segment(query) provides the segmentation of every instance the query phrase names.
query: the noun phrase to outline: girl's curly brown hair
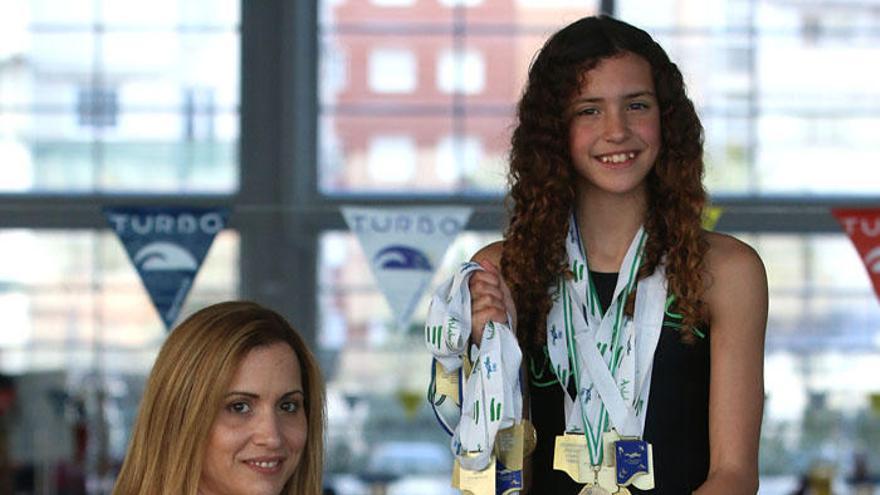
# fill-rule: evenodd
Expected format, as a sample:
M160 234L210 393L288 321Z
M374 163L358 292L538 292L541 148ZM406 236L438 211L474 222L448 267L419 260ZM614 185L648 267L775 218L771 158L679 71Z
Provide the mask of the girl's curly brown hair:
M551 306L549 289L559 276L571 276L567 266L564 241L575 198L575 174L569 149L569 105L579 88L584 75L602 60L627 52L641 56L650 63L661 115L662 146L654 166L646 179L648 193L645 226L648 236L639 278L649 276L664 259L669 292L676 297L676 309L683 317L682 328L695 328L706 317L701 297L703 282L703 261L708 245L701 228L701 213L707 198L703 184L703 129L692 103L687 96L681 72L664 51L645 31L607 16L583 18L560 30L547 41L530 67L528 80L517 110L518 124L513 133L509 175L510 190L507 200L510 216L502 252L502 273L511 289L518 316L518 339L523 346L542 346L546 341L546 318ZM685 341L692 342L691 332L681 332ZM631 314L633 301L630 297L627 311Z

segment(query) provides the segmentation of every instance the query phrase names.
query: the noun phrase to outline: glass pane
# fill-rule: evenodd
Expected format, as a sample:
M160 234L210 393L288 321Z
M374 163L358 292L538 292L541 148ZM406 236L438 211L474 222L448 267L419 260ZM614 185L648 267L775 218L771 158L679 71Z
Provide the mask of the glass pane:
M504 169L514 108L532 56L547 35L563 23L596 10L596 2L583 1L518 2L503 3L478 0L446 0L434 3L393 0L354 2L322 2L320 75L321 109L319 177L321 190L330 193L360 192L393 193L466 191L500 193L505 186ZM369 174L370 155L383 163L381 179Z
M3 333L0 343L0 372L24 373L37 369L66 369L70 371L85 371L93 366L92 358L80 359L65 354L69 351L90 357L96 349L105 348L104 363L112 371L145 373L152 365L153 354L164 338L164 327L123 247L112 233L56 231L2 230L0 234L0 258L17 262L0 265L0 299L23 331ZM209 302L234 297L238 289L238 241L235 232L225 231L218 235L204 262L181 314L187 314ZM115 361L114 352L133 353L141 358L132 361L130 357Z
M386 302L375 283L366 259L355 237L348 232L327 232L321 236L319 272L319 314L318 351L327 381L329 418L326 472L329 484L342 493L370 493L368 483L355 475L376 478L380 471L400 477L403 464L422 464L402 470L405 475L387 490L392 493L450 493L451 456L446 435L442 432L424 398L429 376L430 357L424 349L422 331L431 289L427 290L418 306L409 329L404 332L394 330L396 325ZM480 234L463 232L450 247L430 287L452 274L457 266L483 245L497 239L498 234ZM403 487L418 478L425 483L421 490L407 491Z
M756 194L875 195L880 179L876 167L869 166L880 156L880 147L869 131L878 125L880 91L873 82L880 76L878 66L864 61L879 59L878 28L880 21L875 2L830 3L819 13L804 3L754 2L736 0L681 3L665 0L648 10L639 0L617 1L618 16L653 33L684 73L688 88L706 127L707 185L711 193ZM835 173L827 173L832 162Z
M112 481L113 469L118 468L127 447L128 437L142 394L144 380L165 337L165 328L118 239L110 232L10 230L0 230L0 280L0 310L4 315L4 331L0 333L0 389L15 389L14 415L0 404L0 415L5 423L7 459L15 459L13 470L15 490L7 493L83 493L87 472L90 482L99 482L102 474ZM236 297L238 290L238 235L231 230L218 233L181 312L182 318L207 304Z
M100 2L100 21L111 27L126 28L142 26L181 26L201 28L216 26L226 26L237 23L240 17L240 2L236 0L156 0L149 2L139 2L135 0L121 0Z
M762 494L789 493L797 487L799 476L809 473L819 474L822 467L830 467L835 492L846 493L851 487L844 481L852 472L855 457L865 454L873 473L878 471L876 448L880 431L880 417L871 408L871 397L876 394L876 379L864 370L876 369L880 363L880 309L865 268L856 250L844 235L791 236L787 235L767 235L749 238L761 254L768 271L771 307L766 343L765 384L767 397L761 447Z
M161 31L141 32L114 32L106 34L101 40L101 62L106 73L104 77L113 82L111 88L118 93L119 104L123 108L179 108L181 112L199 112L235 111L239 97L239 34L231 31L216 33ZM132 57L131 53L139 53L138 57Z
M237 162L239 75L238 1L225 0L221 3L162 1L155 5L136 2L87 2L92 17L60 17L57 11L73 8L55 1L46 0L0 7L9 16L2 19L0 39L0 158L11 164L11 172L0 179L0 192L18 191L61 192L233 192L238 188Z
M876 446L880 440L880 418L870 407L871 398L877 394L876 381L869 371L880 367L880 308L859 255L844 234L829 235L738 235L758 250L768 270L771 306L766 340L765 385L767 397L761 443L761 495L787 495L796 488L799 476L817 465L830 464L836 472L835 485L846 494L845 477L850 474L854 455L867 452L872 472L877 472ZM375 445L378 417L397 418L380 423L392 432L388 438L414 442L426 438L447 448L447 441L421 396L409 420L403 402L407 393L424 392L428 376L428 354L421 346L421 328L429 298L423 297L407 333L396 332L389 308L376 285L357 240L349 233L329 232L321 237L319 273L319 348L331 396L340 396L338 403L330 402L331 424L339 424L337 433L331 433L330 451L345 451L345 462L330 461L330 479L356 483L355 475L368 469L364 445ZM452 268L488 243L499 238L499 233L465 233L458 236L431 285L432 289L452 274ZM345 423L355 416L360 423ZM401 375L401 368L413 371Z
M238 181L237 156L238 114L230 113L206 116L199 115L124 113L118 116L119 128L126 129L99 141L92 141L93 131L81 129L72 116L46 115L0 114L0 120L5 116L14 128L0 130L0 158L4 163L4 173L0 178L0 191L58 191L84 192L97 189L118 192L230 192Z

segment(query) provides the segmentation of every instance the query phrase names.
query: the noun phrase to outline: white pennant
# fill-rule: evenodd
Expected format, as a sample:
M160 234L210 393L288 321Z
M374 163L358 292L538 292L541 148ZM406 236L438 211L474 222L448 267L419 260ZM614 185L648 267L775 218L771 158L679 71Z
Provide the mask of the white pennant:
M342 213L351 231L356 234L369 262L378 286L386 298L400 330L406 328L417 305L443 258L448 247L466 224L472 209L467 207L424 207L382 208L342 207Z
M474 366L463 387L461 417L453 432L451 448L464 469L479 471L487 467L498 430L518 424L522 419L522 398L520 390L520 374L521 352L513 331L507 324L489 321L485 326L480 347L469 350ZM471 331L471 298L467 282L473 273L483 269L478 263L464 263L453 277L438 288L432 297L425 329L425 344L448 373L458 369L462 366Z

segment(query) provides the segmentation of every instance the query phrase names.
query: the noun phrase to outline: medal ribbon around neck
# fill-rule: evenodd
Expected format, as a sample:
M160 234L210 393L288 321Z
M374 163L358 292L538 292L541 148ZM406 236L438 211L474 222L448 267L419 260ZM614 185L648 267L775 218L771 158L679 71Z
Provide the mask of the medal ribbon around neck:
M612 426L622 435L642 437L647 409L654 352L659 338L665 309L666 291L665 272L662 265L651 275L640 282L637 278L647 236L643 228L639 228L624 257L611 303L603 315L597 292L590 276L575 217L572 213L566 244L568 259L574 276L570 279L560 278L551 293L553 304L547 318L547 344L552 365L564 393L566 421L566 432L585 433L591 465L601 464L603 454L602 433ZM636 293L634 314L631 318L625 314L626 301L634 289ZM575 379L577 393L575 401L569 396L566 387L571 376Z
M522 401L519 372L522 356L516 337L508 324L489 321L484 328L480 347L472 346L473 368L461 391L461 414L458 425L452 431L435 408L435 413L443 426L452 434L451 449L463 468L474 471L484 470L490 462L496 435L499 429L509 427L522 421ZM473 273L483 269L478 263L469 262L462 265L453 278L440 286L432 296L425 328L425 342L428 349L448 373L461 368L471 332L471 297L467 282Z

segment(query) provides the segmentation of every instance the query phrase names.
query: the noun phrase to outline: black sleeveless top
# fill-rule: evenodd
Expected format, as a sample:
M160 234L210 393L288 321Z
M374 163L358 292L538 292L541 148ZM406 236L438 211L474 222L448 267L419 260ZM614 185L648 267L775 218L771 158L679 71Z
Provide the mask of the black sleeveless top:
M704 337L696 339L693 344L681 343L674 313L667 312L654 358L644 436L653 446L655 489L643 492L630 485L629 490L634 494L671 495L690 493L706 480L709 464L708 416L709 390L709 331L703 330ZM556 436L563 434L565 426L562 390L553 374L546 346L526 350L530 389L531 419L537 431L537 445L532 457L532 471L531 494L576 495L582 485L575 483L565 472L553 470L553 456ZM603 309L610 305L617 279L616 273L591 273ZM575 395L569 383L570 395Z

